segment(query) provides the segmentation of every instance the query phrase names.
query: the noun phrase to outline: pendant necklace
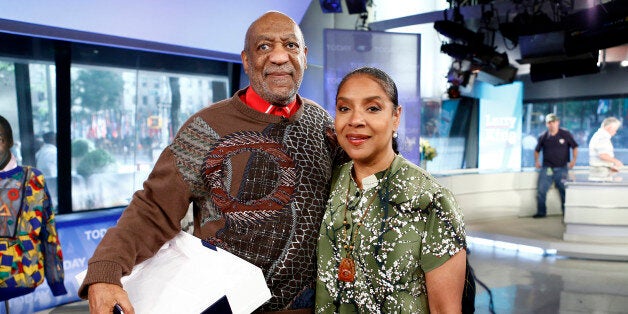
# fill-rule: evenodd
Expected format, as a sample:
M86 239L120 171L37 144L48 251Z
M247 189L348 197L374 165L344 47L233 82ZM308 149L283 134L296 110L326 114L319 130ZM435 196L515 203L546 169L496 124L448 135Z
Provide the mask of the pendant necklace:
M363 224L366 217L373 202L379 193L379 187L374 193L368 202L360 219L354 226L353 231L350 237L348 231L351 226L348 222L347 217L347 212L349 205L349 193L351 186L350 183L347 192L345 206L344 210L343 231L345 242L344 247L347 255L341 259L338 269L338 280L345 282L353 282L355 279L355 263L352 256L352 252L355 247L355 242L359 229Z

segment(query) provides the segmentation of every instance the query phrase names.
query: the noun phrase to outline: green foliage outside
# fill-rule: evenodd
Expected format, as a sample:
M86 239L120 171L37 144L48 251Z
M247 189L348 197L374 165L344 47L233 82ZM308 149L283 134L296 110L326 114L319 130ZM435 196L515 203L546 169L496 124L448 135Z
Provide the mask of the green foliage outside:
M97 112L105 109L110 110L119 109L122 105L122 101L124 86L124 81L121 74L112 71L92 70L80 70L76 78L72 84L71 89L73 104L78 104L83 108L83 112L74 112L78 115L83 114L87 115L93 112Z
M101 173L105 171L108 166L115 163L114 157L107 151L103 149L94 149L96 150L89 151L80 161L77 167L77 173L81 175L86 178L95 173Z
M77 139L72 141L71 148L71 156L75 158L79 158L85 156L89 151L94 149L94 146L92 142L86 139L80 138L82 139Z

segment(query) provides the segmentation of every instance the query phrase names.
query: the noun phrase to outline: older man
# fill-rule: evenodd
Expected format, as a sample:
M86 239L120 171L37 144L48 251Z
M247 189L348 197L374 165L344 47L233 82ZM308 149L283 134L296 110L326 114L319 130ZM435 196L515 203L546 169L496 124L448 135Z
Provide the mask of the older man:
M607 175L612 171L617 171L624 165L619 159L615 158L613 145L611 139L622 125L621 121L614 117L608 117L603 120L600 127L592 137L589 143L589 163L592 172L602 176Z
M539 136L534 153L535 167L540 169L539 174L537 188L537 211L533 218L543 218L547 215L546 198L547 193L553 182L559 191L561 202L561 209L564 214L565 192L565 187L564 182L567 178L569 169L574 167L578 154L578 145L569 131L560 128L560 120L556 114L550 113L545 118L547 130ZM539 161L541 150L543 153L543 160L542 165ZM570 160L570 149L572 153L572 157Z
M336 147L328 137L332 132L333 122L324 109L315 103L297 94L306 66L306 47L301 30L291 18L279 12L268 12L252 23L247 31L242 57L243 67L251 82L249 87L239 91L231 98L217 103L194 114L181 128L173 141L162 153L142 190L137 191L115 227L108 230L89 262L87 275L79 292L82 297L88 297L91 313L110 313L116 303L127 313L133 313L133 307L121 286L120 278L130 273L134 265L152 256L167 241L176 235L190 203L194 205L194 235L247 260L262 269L273 297L259 311L293 310L313 307L312 288L315 281L316 239L325 205Z

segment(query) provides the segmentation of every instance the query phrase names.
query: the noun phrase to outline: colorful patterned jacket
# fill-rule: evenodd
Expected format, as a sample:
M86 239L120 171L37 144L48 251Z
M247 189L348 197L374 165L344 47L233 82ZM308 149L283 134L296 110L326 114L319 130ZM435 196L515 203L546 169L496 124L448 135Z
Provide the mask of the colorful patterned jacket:
M11 170L0 172L0 300L6 300L30 293L46 279L52 293L56 296L67 293L63 283L64 277L62 252L55 225L55 218L51 204L51 199L45 183L44 177L40 170L25 166L19 166Z

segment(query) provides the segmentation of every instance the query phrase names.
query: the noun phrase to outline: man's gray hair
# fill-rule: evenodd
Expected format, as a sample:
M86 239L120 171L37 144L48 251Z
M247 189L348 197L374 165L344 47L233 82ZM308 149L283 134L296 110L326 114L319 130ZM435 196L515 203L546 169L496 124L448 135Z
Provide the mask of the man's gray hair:
M617 128L621 127L622 123L620 120L614 117L608 117L603 120L601 125L602 127L603 128L610 125L616 124L619 127Z

